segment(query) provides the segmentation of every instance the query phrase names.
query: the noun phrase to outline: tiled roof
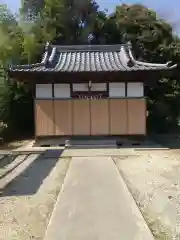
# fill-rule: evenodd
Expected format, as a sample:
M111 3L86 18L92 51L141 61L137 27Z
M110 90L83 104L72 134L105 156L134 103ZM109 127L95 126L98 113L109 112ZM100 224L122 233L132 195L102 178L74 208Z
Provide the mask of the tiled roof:
M130 44L123 45L88 45L66 46L48 46L43 56L41 63L34 64L30 65L25 65L11 66L9 69L10 72L73 72L112 72L125 71L158 70L165 70L175 68L177 67L177 65L173 65L169 62L165 64L157 64L141 62L135 60L132 53Z

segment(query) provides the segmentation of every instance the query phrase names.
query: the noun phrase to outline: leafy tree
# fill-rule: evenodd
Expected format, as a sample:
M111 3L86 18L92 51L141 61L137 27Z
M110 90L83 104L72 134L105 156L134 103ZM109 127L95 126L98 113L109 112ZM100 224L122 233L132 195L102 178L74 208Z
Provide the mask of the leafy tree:
M8 9L5 5L0 5L0 32L1 36L0 43L0 69L1 67L0 76L0 131L5 124L8 128L2 129L6 131L6 137L10 133L12 137L15 132L27 132L31 127L33 112L31 107L32 105L32 96L30 96L30 92L26 92L23 86L14 85L10 86L4 85L4 79L6 75L4 71L9 64L19 64L22 62L23 56L26 50L25 36L19 23L14 16ZM32 49L26 49L30 55L33 48L35 50L34 45ZM27 63L28 58L27 56L26 61ZM1 135L3 134L1 131Z
M29 21L33 21L38 15L44 6L45 0L23 0L21 6L21 13L24 19Z
M1 133L0 131L1 136L5 137L5 139L12 139L18 135L21 134L32 133L33 131L33 106L32 95L30 91L26 92L25 91L24 86L14 84L10 86L4 86L0 93L0 127L2 127L2 124L8 127L6 128L0 129Z
M41 16L42 22L42 26L43 32L45 36L45 39L54 40L59 43L66 44L80 44L88 42L88 38L91 33L96 20L96 17L98 13L98 5L94 1L88 0L84 1L70 0L46 0L44 10L43 8Z
M0 36L1 34L0 43L0 63L4 66L10 63L14 63L17 62L17 61L20 56L22 49L22 33L20 28L19 27L18 23L13 15L8 9L6 5L0 5Z
M155 12L141 5L137 4L133 5L128 5L124 4L115 8L117 9L114 14L114 17L119 30L122 33L124 42L131 41L136 48L139 55L143 57L143 59L147 59L149 61L160 61L158 60L164 61L164 59L157 57L156 50L161 48L161 46L166 46L170 44L173 40L172 27L165 21L159 18Z

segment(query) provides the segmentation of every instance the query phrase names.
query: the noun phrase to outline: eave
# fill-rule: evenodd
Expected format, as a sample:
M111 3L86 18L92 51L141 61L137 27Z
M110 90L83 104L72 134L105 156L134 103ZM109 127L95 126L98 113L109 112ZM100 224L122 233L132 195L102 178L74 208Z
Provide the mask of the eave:
M134 81L140 77L142 82L153 81L158 78L156 76L163 77L170 76L177 67L177 64L173 64L170 62L163 64L156 64L137 61L133 56L131 43L123 45L91 45L83 46L85 45L75 46L47 46L44 54L43 55L41 63L39 63L28 65L10 66L8 72L9 77L16 80L36 82L43 81L71 82L84 81L88 81L91 77L91 81L110 81Z

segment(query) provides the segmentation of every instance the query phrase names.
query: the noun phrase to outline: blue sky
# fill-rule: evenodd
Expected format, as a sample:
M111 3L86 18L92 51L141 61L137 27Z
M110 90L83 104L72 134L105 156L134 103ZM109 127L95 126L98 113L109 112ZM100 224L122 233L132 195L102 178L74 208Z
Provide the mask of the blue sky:
M131 4L136 3L141 3L153 8L156 10L161 11L165 10L166 11L171 12L172 9L172 12L177 12L177 15L179 10L178 8L180 7L180 1L178 0L171 0L173 1L166 0L138 0L140 1L132 0L123 0L125 1L119 0L97 0L97 1L101 7L102 8L106 8L112 11L116 5L122 3L122 2ZM21 0L0 0L0 4L6 4L14 11L15 11L19 8ZM172 3L173 2L173 5Z
M98 4L100 5L101 9L108 9L110 13L111 12L114 10L115 6L123 2L124 3L130 4L137 3L141 3L155 10L159 13L160 16L167 19L174 24L179 25L180 27L180 17L179 13L180 9L180 0L171 0L173 1L165 0L138 0L140 1L132 0L123 0L125 1L117 0L97 0ZM21 0L0 0L0 4L7 4L13 12L17 12L20 5Z

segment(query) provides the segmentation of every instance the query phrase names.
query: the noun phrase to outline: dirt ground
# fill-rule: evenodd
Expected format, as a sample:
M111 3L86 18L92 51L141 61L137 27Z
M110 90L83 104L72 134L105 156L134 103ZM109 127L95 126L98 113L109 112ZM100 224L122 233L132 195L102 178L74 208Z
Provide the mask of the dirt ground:
M21 174L20 172L21 164L17 168L18 174L13 181L12 181L3 189L1 189L0 202L0 240L42 240L44 236L50 218L58 195L62 186L66 172L68 168L70 159L66 158L44 158L40 156L29 156L26 161L26 168L23 167Z
M148 224L157 240L173 240L180 239L180 150L153 151L149 150L150 151L144 151L138 152L138 156L122 157L117 157L113 158L128 187Z

